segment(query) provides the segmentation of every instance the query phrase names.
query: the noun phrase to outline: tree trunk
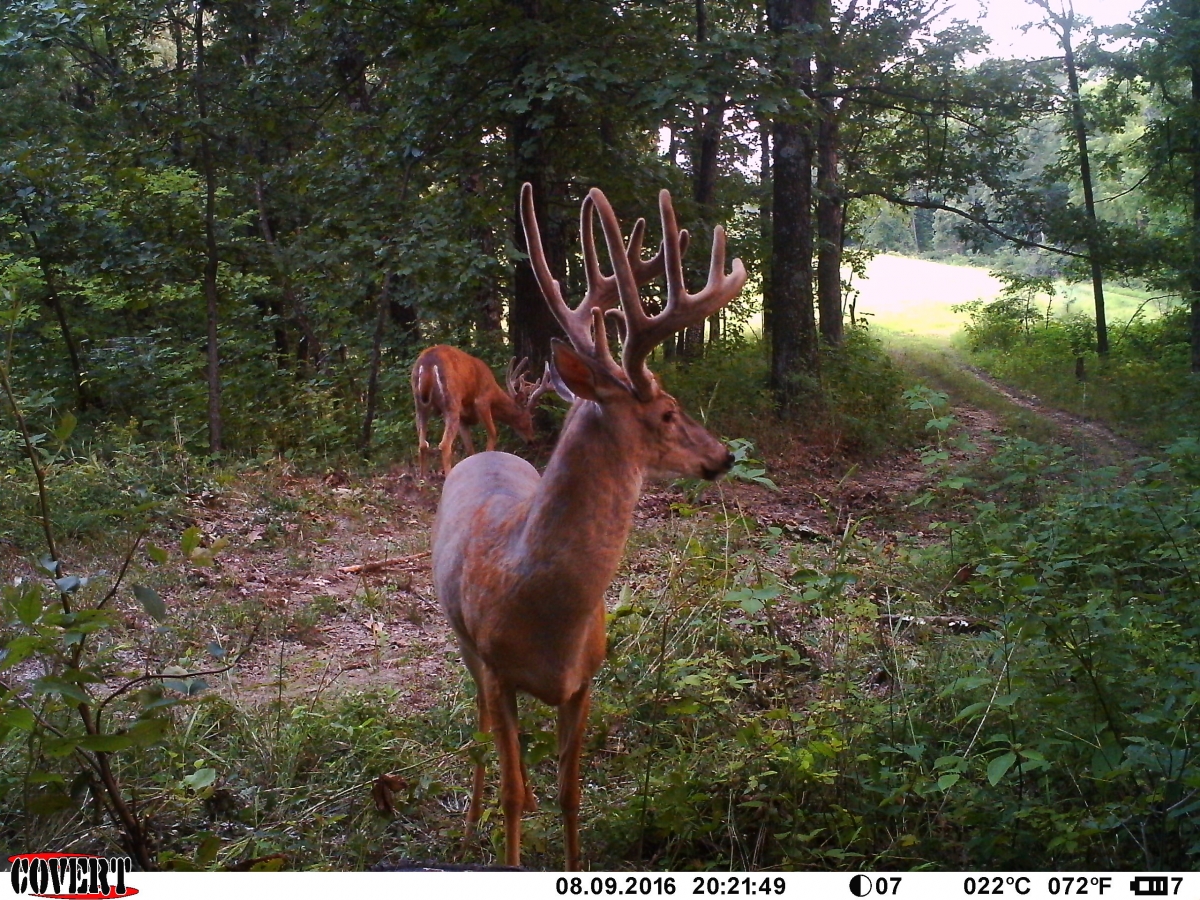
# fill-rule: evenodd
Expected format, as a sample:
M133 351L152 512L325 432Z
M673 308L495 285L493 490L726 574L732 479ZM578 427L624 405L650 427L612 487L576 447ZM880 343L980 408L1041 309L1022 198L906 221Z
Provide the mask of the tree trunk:
M513 231L515 246L523 253L527 252L520 212L520 186L527 181L533 186L533 201L548 265L555 278L564 281L566 256L565 231L562 223L548 213L549 188L548 169L541 136L536 134L530 124L531 116L522 116L511 131L516 176L513 188ZM540 290L528 258L517 261L515 268L513 301L510 310L510 339L517 359L529 357L530 371L539 372L549 358L550 338L563 335Z
M765 274L771 271L772 250L771 246L772 234L772 189L770 124L763 116L759 124L760 150L759 221L761 252L761 269ZM762 277L762 290L763 333L764 338L771 333L771 306L770 277Z
M73 383L79 408L83 410L99 405L91 393L84 377L79 351L67 318L62 296L58 288L54 272L39 238L25 209L21 208L21 216L34 248L47 290L46 298L58 321L72 374Z
M366 393L364 419L359 444L359 451L366 456L370 449L374 417L376 412L378 388L378 378L381 366L382 346L393 278L392 274L385 274L382 280L376 306L376 314L373 335L372 352Z
M701 220L710 234L716 223L716 212L714 206L720 147L723 132L724 116L728 101L726 92L722 90L711 92L704 105L697 109L695 166L693 176L693 197L699 209ZM686 355L695 357L702 356L704 343L704 322L686 329ZM705 54L708 41L706 0L696 0L696 33L697 45ZM709 318L709 344L719 341L721 315L720 311Z
M206 302L209 453L214 455L222 451L222 423L220 403L221 384L220 379L218 332L218 303L217 280L219 260L216 238L215 211L216 180L210 140L204 120L207 116L207 101L205 89L204 24L204 0L197 2L194 31L196 60L195 87L198 117L201 121L200 134L201 165L205 183L205 241L206 253L203 280Z
M1191 296L1191 372L1200 374L1200 60L1194 52L1190 66L1193 113L1191 124L1190 146L1192 161L1192 246L1189 284ZM1193 35L1200 24L1200 4L1192 0L1190 21ZM1193 48L1199 44L1200 40L1193 40Z
M813 300L812 265L813 245L812 222L812 174L813 148L808 124L797 121L798 113L794 108L778 115L773 125L773 243L771 272L772 328L771 385L782 412L802 406L802 377L814 375L818 370L817 336ZM787 29L812 23L812 0L767 0L769 27L778 36ZM795 91L811 90L811 56L803 53L782 62L784 81Z
M290 269L283 250L278 244L266 203L264 186L260 177L255 183L260 233L269 250L280 280L280 289L285 302L287 313L301 335L297 345L297 359L301 364L302 369L307 370L311 361L315 363L321 359L321 348L303 302L297 293L290 275ZM277 324L275 338L277 347L286 354L289 343L286 331Z
M1059 37L1064 54L1070 100L1072 121L1079 157L1079 166L1084 196L1088 227L1087 242L1095 305L1097 350L1101 356L1107 355L1109 348L1103 288L1103 279L1099 256L1099 238L1085 120L1071 38L1074 27L1073 11L1064 16L1051 13L1060 30Z
M820 332L822 339L834 347L843 342L843 324L841 271L844 229L844 206L839 173L840 127L839 112L834 94L837 89L835 83L834 36L830 4L823 0L817 6L822 33L817 59L817 106L819 117L817 145L817 303L820 314Z
M818 131L817 219L817 297L820 314L820 331L822 339L834 346L840 345L843 338L841 298L842 218L843 212L837 173L838 157L837 139L838 123L834 111L823 109Z
M529 110L514 117L507 130L515 177L512 186L512 232L516 249L526 254L526 244L520 209L521 184L529 182L533 189L533 201L548 265L554 277L565 282L567 252L565 223L552 213L551 197L556 123L553 113L539 97L531 96ZM542 295L527 256L515 265L509 321L510 338L516 358L529 357L531 372L540 372L549 358L550 339L563 334ZM514 90L527 91L523 73L544 49L534 40L511 60L510 73ZM543 13L540 0L508 0L525 17L527 30L535 34Z

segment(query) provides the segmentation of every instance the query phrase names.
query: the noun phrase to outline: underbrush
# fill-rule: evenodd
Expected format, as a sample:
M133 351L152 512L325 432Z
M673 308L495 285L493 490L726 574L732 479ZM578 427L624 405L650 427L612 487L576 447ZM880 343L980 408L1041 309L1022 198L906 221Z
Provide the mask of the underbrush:
M667 522L634 533L609 615L610 657L597 678L584 761L583 847L595 869L825 869L840 868L1191 869L1200 851L1200 771L1192 748L1200 697L1200 445L1181 438L1164 460L1139 462L1132 473L1085 467L1067 451L1010 437L965 470L951 470L944 399L925 387L897 405L927 410L935 443L925 455L936 487L909 501L950 522L917 539L824 505L830 539L759 523L722 490L675 502ZM399 707L396 694L293 690L282 656L269 697L250 698L232 679L243 643L282 634L282 622L242 606L167 608L146 572L170 556L185 582L221 548L194 527L172 536L173 519L146 507L131 481L113 495L126 503L121 528L83 529L67 549L82 557L81 539L107 545L108 573L71 571L22 542L21 578L5 577L0 634L0 836L9 847L109 852L130 846L117 798L136 816L149 857L163 868L359 869L400 858L493 863L503 850L494 753L474 727L474 702L462 669L421 712ZM555 735L545 709L523 701L526 758L542 808L524 821L525 863L533 868L557 868L564 858L555 795ZM56 508L86 507L95 496L72 486L77 457L66 422L35 451ZM490 757L489 803L477 840L463 841L463 815L473 757ZM153 493L204 491L195 471L163 458ZM383 771L399 776L393 817L379 816L370 801L371 783ZM111 484L158 470L131 449ZM145 543L126 577L122 556L145 524L161 546ZM719 410L720 386L692 408Z
M941 544L860 535L861 523L840 520L833 543L798 541L774 526L764 527L717 497L700 509L677 504L677 516L654 532L636 532L610 618L610 655L598 678L585 755L583 840L587 859L597 869L915 868L1191 869L1199 849L1200 774L1190 740L1200 699L1196 609L1200 600L1200 449L1181 443L1170 461L1145 463L1130 481L1112 470L1085 472L1069 454L1013 438L962 478L945 479L933 504L972 508L973 523L953 526ZM416 715L396 710L389 692L290 698L282 668L279 699L250 705L228 691L177 696L158 741L112 755L153 831L160 864L176 869L232 866L357 869L398 857L477 862L496 860L504 842L499 812L489 805L478 840L463 844L462 817L473 754L487 752L495 801L495 755L474 729L469 683L461 674L431 709ZM12 843L95 848L107 840L95 804L27 808L19 798L71 787L69 760L47 752L53 737L17 726L3 744L6 838ZM537 868L561 865L561 830L554 798L555 741L547 710L524 702L525 751L542 809L525 821L525 864ZM394 818L384 819L369 804L370 781L383 771L402 777Z
M1155 320L1135 320L1122 330L1110 332L1111 347L1107 358L1099 358L1094 349L1094 322L1080 314L1061 318L1041 314L1026 297L1010 296L985 305L980 302L968 304L970 321L965 330L974 361L994 376L1049 403L1086 417L1096 418L1150 446L1158 446L1188 435L1197 436L1200 419L1200 379L1189 372L1188 311L1181 307Z
M722 435L751 437L770 454L800 435L806 443L817 444L851 457L870 457L900 446L917 443L921 423L910 415L900 396L908 384L907 375L895 365L878 340L865 325L848 328L842 347L822 346L819 376L804 381L806 399L790 422L779 420L769 388L768 353L760 343L736 343L709 349L705 359L659 366L665 386L676 394L689 412Z

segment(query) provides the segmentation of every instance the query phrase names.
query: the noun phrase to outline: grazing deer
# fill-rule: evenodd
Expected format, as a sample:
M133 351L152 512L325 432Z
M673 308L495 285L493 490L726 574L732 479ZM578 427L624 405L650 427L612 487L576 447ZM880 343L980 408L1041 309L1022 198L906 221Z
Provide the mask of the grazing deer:
M434 585L477 687L478 730L491 733L499 751L507 865L520 865L521 813L537 808L519 750L516 693L527 693L558 709L559 800L564 820L567 870L579 870L579 764L592 680L606 655L605 594L620 563L644 477L652 472L715 479L729 469L733 458L725 446L685 414L645 365L654 347L681 329L702 322L738 294L747 276L740 259L725 273L725 236L715 228L708 285L696 295L686 292L681 261L688 235L677 228L669 193L662 191L659 200L664 237L660 251L651 261L640 258L645 222L639 219L625 247L616 216L602 192L593 188L581 206L581 230L587 282L586 294L577 309L568 308L546 262L533 207L531 186L525 183L521 193L522 215L530 257L541 291L571 343L552 341L555 373L575 399L544 475L518 456L487 452L464 460L446 479L432 538ZM666 308L652 318L645 313L637 287L665 271L667 286ZM481 814L484 766L476 762L467 824L472 830ZM602 275L592 235L593 216L598 213L614 274ZM622 348L619 366L610 353L605 317L618 322Z
M539 382L528 382L523 373L529 360L510 361L506 374L506 390L501 390L490 368L481 360L449 345L437 345L422 352L414 365L411 378L417 420L419 464L422 478L426 477L426 456L430 449L427 439L427 424L431 412L444 417L445 429L440 445L443 475L448 475L453 465L453 445L456 437L461 436L467 456L475 453L469 427L482 422L487 432L487 451L495 450L497 420L510 426L528 442L533 438L532 412L541 396L550 388L548 371Z

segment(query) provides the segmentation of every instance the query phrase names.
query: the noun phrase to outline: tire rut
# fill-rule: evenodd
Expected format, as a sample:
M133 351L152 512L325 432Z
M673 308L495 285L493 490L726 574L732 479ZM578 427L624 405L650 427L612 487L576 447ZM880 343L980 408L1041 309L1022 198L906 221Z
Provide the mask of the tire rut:
M1126 463L1148 454L1146 448L1114 432L1104 424L1083 418L1062 410L1047 406L1034 396L1022 393L996 379L982 370L972 366L962 366L964 370L1016 406L1030 412L1052 423L1069 438L1068 442L1090 456L1106 464Z

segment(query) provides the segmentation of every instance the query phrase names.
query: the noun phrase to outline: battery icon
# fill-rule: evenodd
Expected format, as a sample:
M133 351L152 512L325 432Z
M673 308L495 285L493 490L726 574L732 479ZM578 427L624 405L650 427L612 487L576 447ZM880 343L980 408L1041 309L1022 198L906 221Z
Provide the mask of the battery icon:
M1168 896L1169 891L1168 884L1168 876L1138 876L1131 881L1130 888L1135 896Z

